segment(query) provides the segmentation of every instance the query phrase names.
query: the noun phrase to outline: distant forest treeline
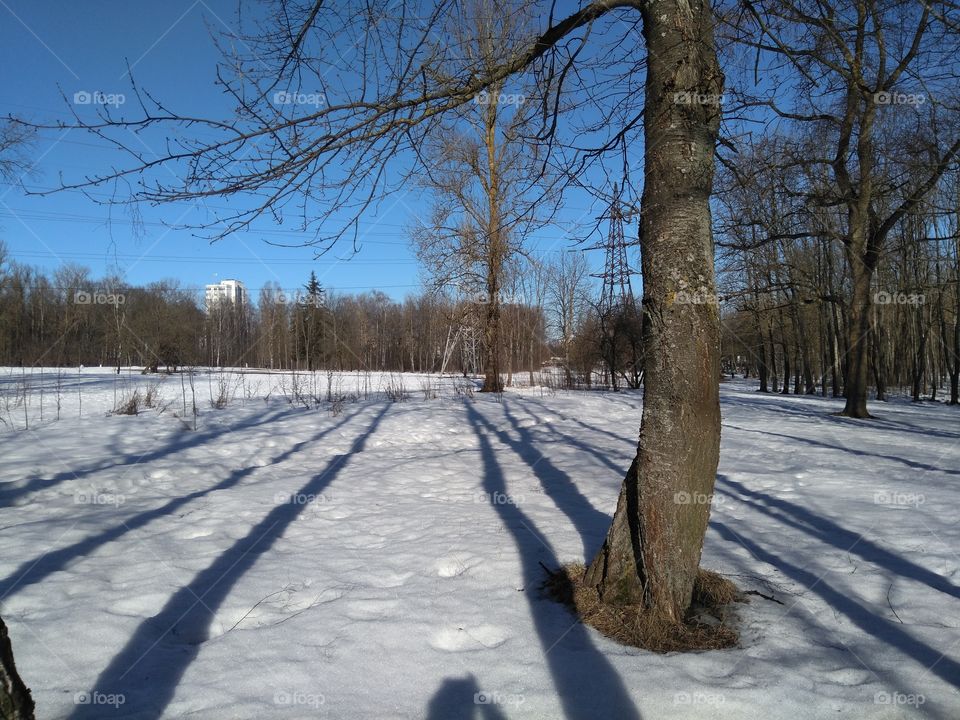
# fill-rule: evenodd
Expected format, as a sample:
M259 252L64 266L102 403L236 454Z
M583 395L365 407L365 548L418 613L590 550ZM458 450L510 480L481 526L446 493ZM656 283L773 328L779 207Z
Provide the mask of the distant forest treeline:
M262 288L254 302L238 305L222 302L205 309L203 297L168 279L137 288L113 276L95 280L85 268L61 267L49 276L37 268L13 262L0 265L0 364L14 366L138 365L160 370L199 365L305 369L483 372L482 333L477 323L483 304L479 298L459 299L425 291L397 302L378 290L350 296L326 293L313 278L295 293L275 285ZM503 368L508 374L538 370L552 355L563 352L563 342L549 339L551 323L544 308L518 302L503 302ZM580 364L590 368L597 358L585 356Z

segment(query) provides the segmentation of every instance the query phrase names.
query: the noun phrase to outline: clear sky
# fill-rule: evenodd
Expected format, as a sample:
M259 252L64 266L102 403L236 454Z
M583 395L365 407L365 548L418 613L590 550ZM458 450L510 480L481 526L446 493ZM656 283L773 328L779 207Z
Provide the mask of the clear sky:
M270 246L269 241L294 244L304 236L263 219L254 228L212 244L181 225L192 217L188 206L142 207L143 229L137 233L125 208L99 204L75 190L41 197L26 195L17 187L0 186L0 234L14 260L51 270L64 262L90 267L94 277L117 271L129 282L137 285L172 277L194 289L223 278L239 278L255 293L268 281L290 290L302 286L313 269L324 285L336 291L357 292L377 287L396 299L418 290L420 278L406 230L425 206L416 189L385 200L378 215L363 219L359 254L353 256L348 243L316 260L314 248ZM78 104L85 96L119 102L121 94L130 114L134 116L128 63L138 84L180 111L228 118L230 106L213 83L219 55L210 34L229 29L234 20L235 0L170 0L163 2L101 0L67 3L56 0L0 0L0 115L19 115L36 122L69 121L71 107L91 118L94 106ZM35 165L23 184L34 191L57 187L61 174L71 180L106 170L121 157L94 138L76 131L45 130L29 153ZM571 196L556 226L543 229L532 243L539 252L562 252L573 246L573 234L584 231L573 221L593 219L604 210L586 197ZM590 252L589 261L596 270L602 265L602 255ZM105 200L110 188L93 189L94 196Z

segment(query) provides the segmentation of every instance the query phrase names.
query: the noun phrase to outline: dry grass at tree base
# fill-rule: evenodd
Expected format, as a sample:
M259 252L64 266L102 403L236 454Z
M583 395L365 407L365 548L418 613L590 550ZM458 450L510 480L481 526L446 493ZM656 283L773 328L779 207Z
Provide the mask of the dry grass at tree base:
M739 641L738 632L731 626L733 619L732 603L745 601L737 587L730 581L715 573L700 569L695 583L691 607L683 623L678 625L654 616L639 605L616 606L602 602L595 588L584 583L585 565L572 563L550 574L544 584L544 589L549 597L568 606L583 622L620 643L660 653L698 651L736 647Z

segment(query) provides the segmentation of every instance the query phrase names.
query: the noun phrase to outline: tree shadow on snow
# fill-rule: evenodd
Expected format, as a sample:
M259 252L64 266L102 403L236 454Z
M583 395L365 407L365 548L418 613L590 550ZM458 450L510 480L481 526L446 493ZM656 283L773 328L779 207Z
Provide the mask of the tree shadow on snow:
M903 421L881 416L862 420L842 417L831 412L839 412L843 405L843 398L827 398L817 395L789 395L795 400L789 401L779 399L773 394L768 395L760 394L747 398L729 395L721 397L722 407L737 406L753 411L764 409L780 414L785 414L800 417L820 423L826 422L845 427L856 426L940 437L947 439L960 439L960 435L944 430L919 427ZM884 401L875 401L870 411L884 407Z
M788 500L781 499L760 491L750 489L720 473L717 477L718 483L727 494L746 503L752 508L770 517L805 533L846 553L852 553L897 575L918 581L935 590L960 599L960 589L942 576L915 564L871 541L861 534L844 528L832 521ZM739 493L740 498L725 490L723 485Z
M249 465L236 469L220 482L208 488L178 496L157 508L139 513L124 520L119 524L75 543L24 562L10 575L0 580L0 602L6 599L25 587L41 581L50 575L67 567L72 561L89 555L98 548L146 525L156 519L173 514L190 502L215 492L232 488L264 465ZM339 428L350 419L352 414L336 424L293 446L271 460L269 465L275 465L285 461L308 444L313 443Z
M910 460L894 455L888 455L880 453L875 453L825 442L796 435L790 435L764 430L751 429L725 423L723 427L743 432L759 434L788 439L793 443L798 442L818 447L846 452L856 456L881 459L901 463L913 469L937 472L960 476L960 470L952 470Z
M552 434L563 440L564 445L572 446L591 455L619 476L624 476L629 465L629 461L624 464L613 461L605 453L565 432L558 429L554 424L544 421L543 417L538 415L524 403L523 409L527 414L539 423L543 424ZM508 416L516 429L517 425L508 411ZM596 428L580 423L588 429ZM507 407L506 400L503 406Z
M637 431L629 438L599 427L584 422L576 418L564 414L529 396L522 396L522 400L525 406L532 404L539 406L543 411L557 416L567 422L572 422L589 431L605 435L615 441L626 444L634 448L636 447L636 439L640 424L639 420L643 408L639 406L635 408L637 412Z
M244 420L225 426L220 425L195 432L190 430L184 429L175 435L173 440L159 447L140 454L125 455L119 451L113 456L117 459L77 469L69 469L47 478L36 477L17 487L6 487L14 483L0 483L0 505L11 505L17 500L38 491L48 489L65 481L82 479L99 472L120 467L131 467L155 461L185 450L199 446L229 433L246 430L269 424L297 412L297 409L287 409L267 416L257 413Z
M776 568L785 575L807 588L807 592L817 594L832 610L842 613L861 630L911 658L921 665L923 671L930 672L955 687L960 686L960 663L946 655L950 648L943 651L937 650L909 633L904 625L889 620L847 594L832 587L824 576L789 562L774 553L768 548L732 530L722 522L712 519L710 525L723 539L737 544L745 549L757 559ZM920 689L899 686L894 679L889 679L898 692L918 693ZM925 711L939 704L937 697L926 697ZM874 674L880 675L873 667L863 665ZM948 713L941 717L956 717ZM870 658L861 654L860 658Z
M539 595L538 591L544 579L541 563L551 568L558 568L560 563L555 553L535 524L515 503L493 503L493 508L513 537L521 561L526 599L529 604L533 623L566 718L573 720L591 720L598 718L639 719L640 715L621 678L611 663L595 646L585 626L564 607ZM481 453L484 490L492 497L507 494L506 481L490 439L496 432L474 406L475 401L465 401L467 417L478 439ZM603 527L595 528L602 534L611 520L606 517Z
M240 579L300 515L306 504L285 503L276 506L242 538L218 556L216 560L170 598L164 607L157 615L142 622L126 645L101 674L91 690L99 693L124 695L125 703L118 708L118 714L149 718L160 717L170 702L182 677L199 652L200 646L209 639L209 631L217 610ZM311 478L297 493L304 496L316 496L332 483L353 456L363 451L366 442L373 434L389 408L385 406L357 439L348 453L332 456L322 471ZM69 717L73 720L103 717L108 706L79 705ZM300 449L310 441L298 444Z
M507 446L529 466L546 494L562 512L567 515L580 535L583 546L585 562L589 562L602 545L607 530L611 522L610 516L596 509L567 474L555 466L546 455L535 447L531 431L519 424L504 402L503 407L506 417L519 437L516 441L507 432L498 430L488 419L473 408L479 423L483 424L490 433Z

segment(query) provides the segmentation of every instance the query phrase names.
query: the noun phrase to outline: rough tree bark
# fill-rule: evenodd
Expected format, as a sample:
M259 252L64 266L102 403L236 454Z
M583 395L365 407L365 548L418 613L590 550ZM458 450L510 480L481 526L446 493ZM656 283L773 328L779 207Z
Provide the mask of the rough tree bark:
M644 281L645 323L643 345L646 368L642 421L637 455L623 483L613 522L602 548L587 570L586 581L597 588L605 603L642 603L654 616L679 624L689 607L700 560L719 457L720 415L718 394L720 333L719 308L715 303L671 303L675 292L691 287L715 295L710 203L713 180L715 144L719 126L723 78L715 55L712 9L704 0L665 0L643 7L643 25L648 54L645 115L645 184L642 202L641 258Z
M14 662L13 653L6 626L0 618L0 716L5 720L34 720L34 703L29 690L25 685L18 673Z
M852 294L850 304L850 321L848 327L848 349L844 382L845 406L841 414L853 418L871 418L867 406L869 383L869 339L871 331L872 303L871 283L878 255L872 244L867 249L867 238L859 239L855 224L856 220L850 219L854 229L850 243L846 246L849 266L852 278Z
M488 173L486 190L488 203L488 222L486 230L488 248L486 286L488 304L485 320L485 379L480 392L503 392L503 386L500 370L500 363L502 351L501 324L501 291L506 251L501 212L501 198L497 133L498 100L491 97L485 114L484 143ZM497 86L495 90L499 94L501 87Z

